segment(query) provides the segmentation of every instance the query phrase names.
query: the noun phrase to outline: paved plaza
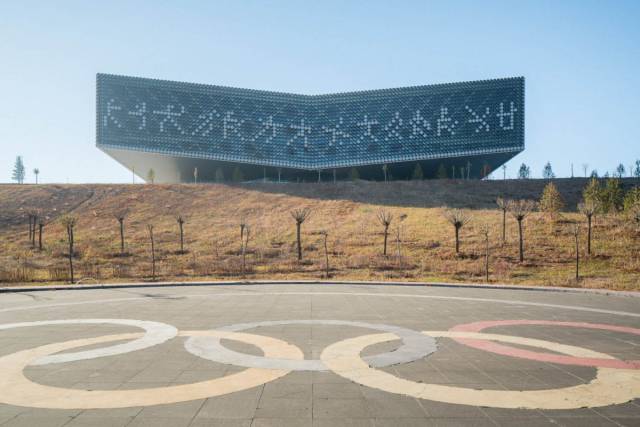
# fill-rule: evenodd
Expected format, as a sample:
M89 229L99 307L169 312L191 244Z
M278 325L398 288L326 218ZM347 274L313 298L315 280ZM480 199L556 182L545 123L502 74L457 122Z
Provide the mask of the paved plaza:
M0 426L256 426L499 426L503 425L640 426L640 297L552 291L373 285L297 284L259 285L166 286L0 293Z

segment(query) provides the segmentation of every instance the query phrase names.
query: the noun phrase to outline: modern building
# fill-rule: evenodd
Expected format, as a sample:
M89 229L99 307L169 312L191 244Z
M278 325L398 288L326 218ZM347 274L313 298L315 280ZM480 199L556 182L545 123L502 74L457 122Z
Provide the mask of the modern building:
M307 181L358 178L378 180L443 177L453 178L482 178L524 149L524 77L321 95L303 95L101 74L97 74L97 147L145 180L152 169L156 182L193 182L196 174L198 181L233 180Z

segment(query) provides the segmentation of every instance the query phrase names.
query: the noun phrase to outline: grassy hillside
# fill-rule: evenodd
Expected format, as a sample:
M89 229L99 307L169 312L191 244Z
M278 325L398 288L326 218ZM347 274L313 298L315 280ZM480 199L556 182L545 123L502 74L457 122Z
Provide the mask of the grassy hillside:
M70 212L78 218L75 234L77 244L76 263L79 277L103 281L146 280L150 273L150 257L146 224L152 223L155 229L159 276L163 279L239 278L241 273L239 220L244 217L251 228L247 259L249 279L320 279L324 271L323 230L327 232L332 277L336 279L384 280L388 279L484 282L484 242L479 229L486 224L490 227L490 269L492 282L627 289L640 289L640 236L621 215L600 216L595 219L592 257L584 255L586 232L581 235L582 279L578 284L573 280L574 258L570 223L584 219L574 211L586 179L561 179L554 180L567 205L567 211L555 222L540 213L533 213L525 222L525 263L518 262L516 221L508 217L506 245L501 242L501 213L495 209L495 197L538 199L546 182L541 180L473 181L446 180L381 183L353 182L313 184L169 185L0 185L0 282L11 283L26 281L46 282L66 279L66 233L59 221L60 215ZM466 209L473 220L461 230L461 255L454 254L453 228L442 216L444 205ZM46 218L43 252L29 247L26 211L38 208ZM297 262L295 252L295 223L289 211L302 207L312 208L312 216L302 227L304 261ZM375 217L380 208L394 213L387 258L382 255L383 230ZM127 255L119 256L119 229L113 213L125 206L131 210L125 224ZM177 214L185 216L185 254L179 253ZM401 226L400 259L396 235L400 215L407 215ZM639 182L628 179L623 183L627 189Z

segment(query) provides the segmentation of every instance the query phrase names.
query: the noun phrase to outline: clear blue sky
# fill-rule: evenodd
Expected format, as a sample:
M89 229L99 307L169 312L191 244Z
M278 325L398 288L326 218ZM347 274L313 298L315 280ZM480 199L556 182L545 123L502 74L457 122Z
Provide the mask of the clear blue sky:
M545 162L550 160L557 175L569 176L572 161L579 176L583 162L603 173L621 162L627 167L640 156L640 1L384 1L252 1L128 1L47 1L7 1L0 1L0 182L8 182L16 155L23 155L28 172L27 182L33 181L32 168L40 167L43 182L130 182L130 173L95 147L95 74L99 72L311 94L516 76L526 76L526 150L508 163L508 174L513 176L522 161L530 165L535 177L540 175Z

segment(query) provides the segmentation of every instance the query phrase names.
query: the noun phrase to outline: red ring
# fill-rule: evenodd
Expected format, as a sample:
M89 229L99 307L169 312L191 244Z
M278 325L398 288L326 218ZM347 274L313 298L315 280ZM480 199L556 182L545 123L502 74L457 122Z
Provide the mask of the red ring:
M531 351L500 344L495 342L478 339L456 338L454 340L460 343L474 348L491 352L498 354L538 361L569 365L626 369L640 369L640 360L624 361L617 359L585 358ZM561 326L605 330L640 335L640 329L620 326L579 322L566 322L539 320L498 320L494 321L482 321L454 326L450 331L479 332L491 327L517 325L538 325Z

